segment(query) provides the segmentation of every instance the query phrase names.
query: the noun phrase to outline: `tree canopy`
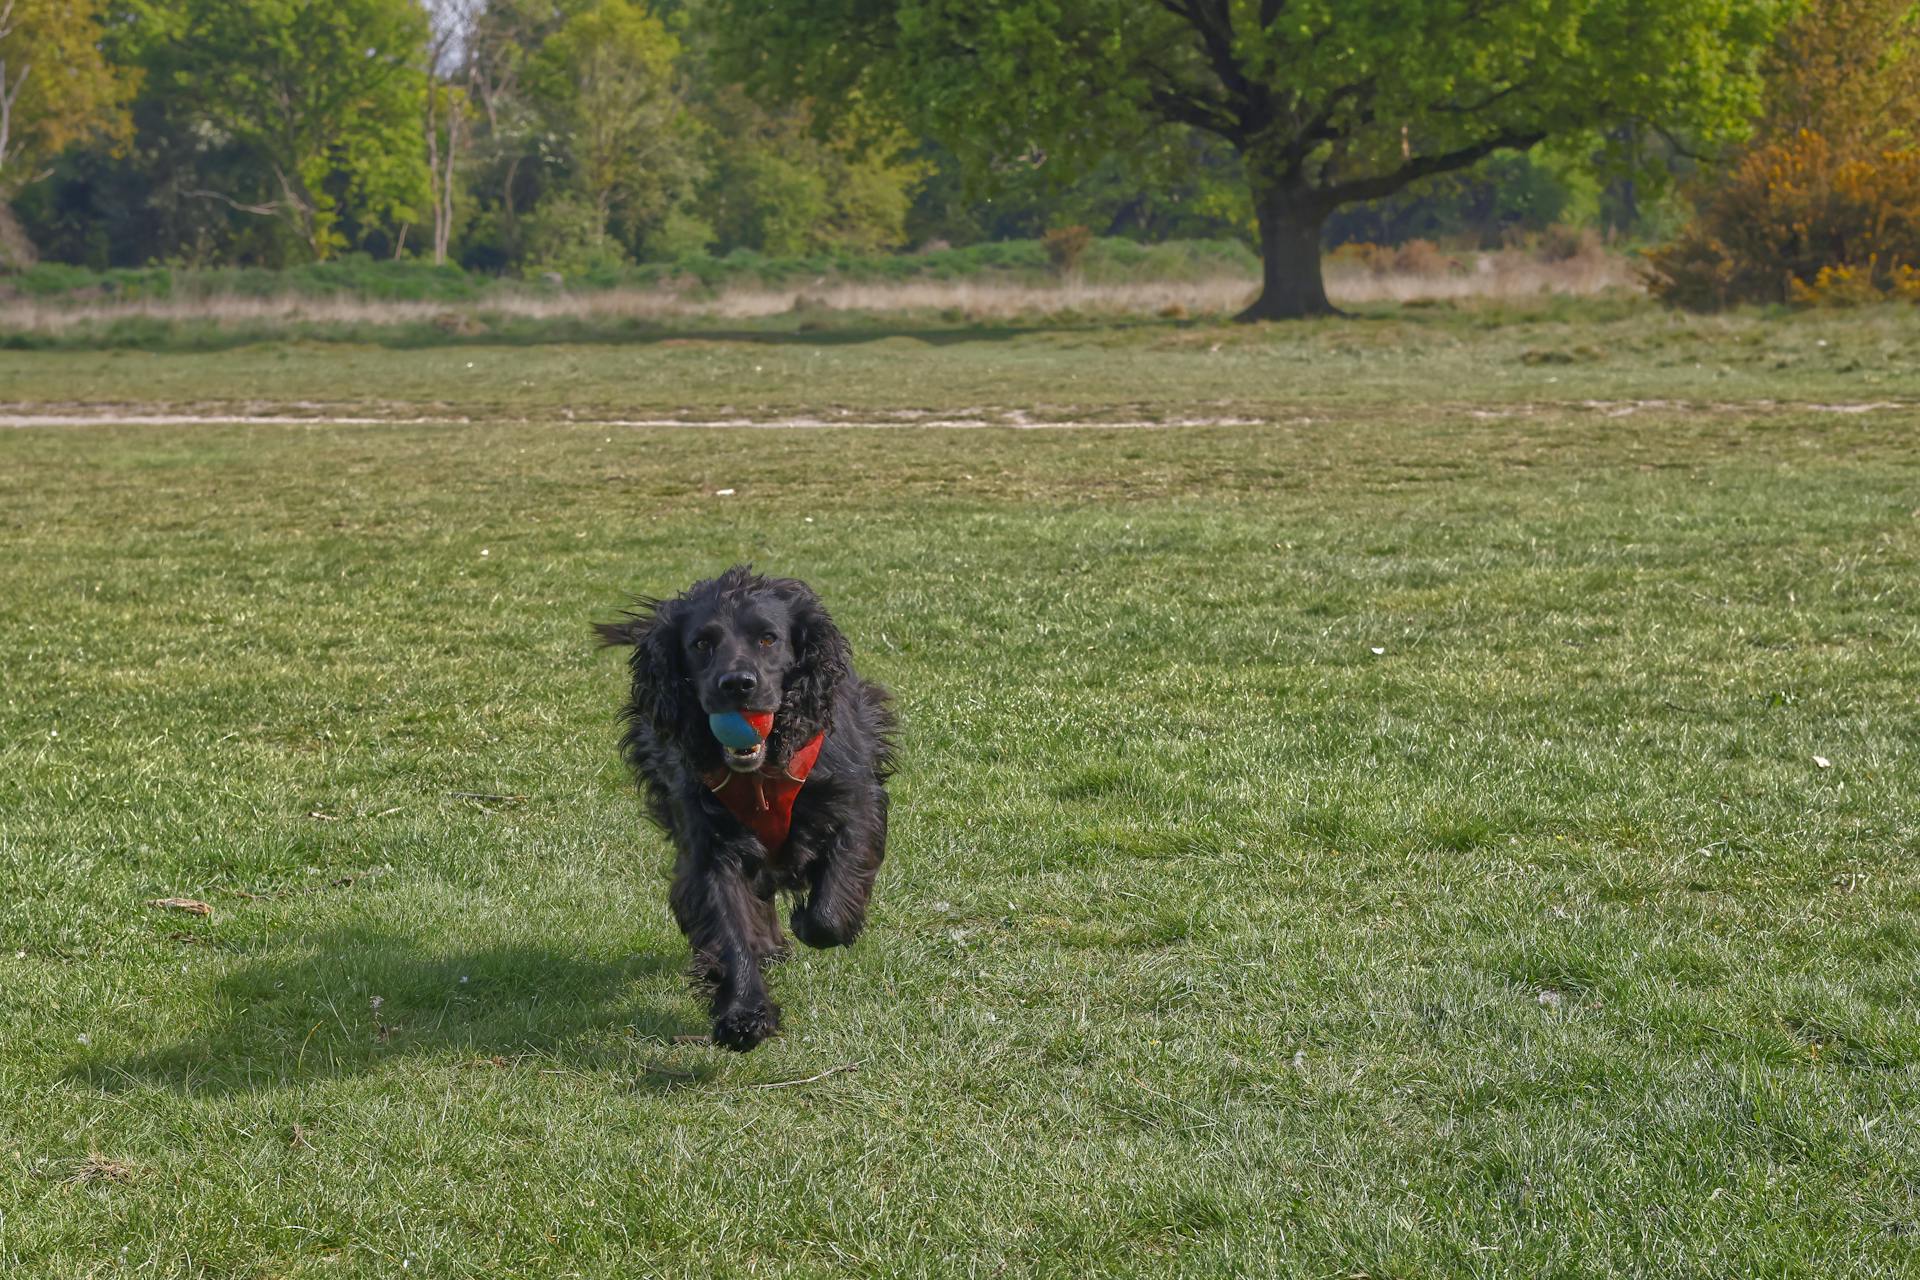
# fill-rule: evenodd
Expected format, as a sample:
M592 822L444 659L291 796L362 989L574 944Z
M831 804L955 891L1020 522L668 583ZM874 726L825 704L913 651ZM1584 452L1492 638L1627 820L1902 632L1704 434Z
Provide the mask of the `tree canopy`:
M407 215L426 207L425 155L415 144L427 81L414 53L424 37L425 15L411 0L186 0L147 12L166 34L156 60L169 88L202 125L252 156L273 181L268 191L233 192L210 188L205 195L277 214L291 223L316 258L323 258L344 244L334 225L344 197L374 217Z
M1074 229L1146 239L1231 237L1260 244L1267 267L1258 316L1326 310L1317 252L1323 243L1432 237L1490 247L1564 219L1642 233L1679 212L1636 173L1682 173L1751 115L1858 119L1890 139L1911 128L1913 96L1887 52L1807 48L1826 70L1793 85L1799 99L1755 94L1757 50L1782 5L1878 14L1895 0L977 0L59 0L0 0L0 266L28 260L29 239L55 258L100 267L156 264L282 266L350 253L524 273L607 273L702 252L810 255L1031 237Z
M46 163L69 144L91 137L122 141L127 132L126 102L137 76L114 65L101 53L103 0L0 0L0 199L43 174Z
M1756 104L1758 57L1784 5L1778 0L1366 0L975 0L716 0L717 29L741 73L772 96L890 112L969 159L980 173L1022 165L1056 165L1069 173L1147 131L1170 126L1217 135L1239 155L1259 225L1267 278L1251 317L1295 316L1330 311L1318 268L1320 229L1329 212L1346 204L1390 195L1419 179L1468 167L1500 149L1524 151L1544 139L1627 121L1707 140L1739 129Z

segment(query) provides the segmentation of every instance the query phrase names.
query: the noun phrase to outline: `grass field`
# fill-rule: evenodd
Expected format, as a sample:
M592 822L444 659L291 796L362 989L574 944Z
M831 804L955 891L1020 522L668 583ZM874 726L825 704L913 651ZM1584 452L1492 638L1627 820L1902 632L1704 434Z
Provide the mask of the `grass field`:
M1075 313L1106 318L1187 313L1231 315L1247 305L1260 284L1259 259L1240 241L1173 241L1154 244L1097 237L1071 266L1056 263L1041 240L1007 241L908 253L768 258L748 251L597 270L570 277L501 278L413 261L374 261L360 255L288 269L88 269L50 262L0 280L0 346L31 349L228 347L275 338L367 339L435 346L455 333L471 339L553 341L556 326L616 338L634 330L790 316L809 327L837 329L904 312L984 323ZM1338 304L1489 299L1536 302L1541 295L1634 295L1643 287L1638 257L1590 245L1561 252L1537 247L1449 253L1421 241L1404 253L1365 244L1348 246L1328 261L1328 289Z
M207 273L188 288L149 291L78 273L84 284L67 292L10 297L0 276L0 347L29 350L209 350L288 340L441 346L456 338L472 343L553 343L562 333L581 341L659 338L707 324L748 325L759 334L839 334L912 325L945 329L1094 323L1193 316L1218 320L1241 311L1258 291L1258 262L1236 245L1230 254L1178 253L1178 245L1161 247L1130 270L1111 262L1063 275L1049 268L940 272L940 255L880 260L925 271L907 275L853 276L828 266L771 275L739 274L704 282L690 274L668 274L586 288L494 281L418 267L404 269L395 284L449 286L438 292L366 287L322 291L293 272ZM1326 287L1338 306L1398 303L1469 308L1494 302L1537 308L1543 297L1631 300L1643 292L1637 259L1606 252L1553 262L1517 249L1459 257L1433 256L1416 265L1330 263ZM213 282L230 277L233 284L252 278L256 289L220 288Z
M1909 312L1695 320L1599 306L1518 316L1416 311L1267 331L1173 325L909 335L756 333L594 346L270 344L202 354L0 352L4 413L292 412L301 423L0 428L0 1269L9 1276L1911 1276L1920 1242L1920 336ZM708 1048L664 898L665 842L645 828L614 751L620 660L590 647L589 621L739 559L814 581L907 723L893 840L869 936L850 952L797 955L774 975L786 1034L744 1059ZM897 429L619 427L584 418L778 421L785 414ZM1041 421L1201 423L1179 427L1019 429L1017 413ZM915 415L989 423L973 431L911 426ZM343 425L354 414L473 421Z

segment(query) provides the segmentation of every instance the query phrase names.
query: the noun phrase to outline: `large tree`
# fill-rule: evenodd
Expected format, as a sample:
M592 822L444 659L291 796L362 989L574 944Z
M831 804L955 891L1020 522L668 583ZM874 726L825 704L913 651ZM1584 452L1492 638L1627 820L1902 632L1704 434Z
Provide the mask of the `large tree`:
M137 77L111 64L100 51L102 0L0 0L0 268L32 262L32 246L19 234L6 203L25 186L47 175L49 162L69 145L89 138L112 142L123 140L129 127L126 105Z
M884 107L988 170L1019 163L1073 166L1155 126L1193 128L1224 138L1242 160L1259 224L1265 288L1246 318L1294 317L1330 312L1320 271L1321 226L1332 209L1393 194L1421 178L1461 169L1499 150L1524 151L1547 137L1631 121L1700 138L1738 126L1753 106L1756 56L1783 5L1778 0L968 0L719 0L720 29L740 66L766 91L864 110Z
M677 64L683 47L659 19L634 0L598 0L548 37L527 66L527 87L545 115L550 150L564 161L576 191L591 204L601 229L630 247L637 247L683 197L698 176L691 121L681 97Z
M269 190L197 192L253 213L282 217L295 229L310 256L323 259L343 245L337 226L345 207L365 222L411 222L426 203L427 185L421 131L427 82L423 52L428 42L427 16L410 0L175 0L164 5L142 0L134 7L164 34L155 44L153 73L178 108L206 132L240 149L270 180Z

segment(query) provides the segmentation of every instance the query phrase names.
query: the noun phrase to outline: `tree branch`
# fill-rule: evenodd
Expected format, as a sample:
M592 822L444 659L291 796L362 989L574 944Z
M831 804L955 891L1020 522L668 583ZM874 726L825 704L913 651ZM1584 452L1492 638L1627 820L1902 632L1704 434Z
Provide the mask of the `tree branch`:
M0 59L0 167L6 161L11 132L11 119L14 105L32 69L32 63L23 66L10 89L7 83L7 69L4 59ZM0 39L11 33L12 28L4 25L11 18L12 0L8 0L7 9L0 13Z
M1273 92L1268 85L1250 80L1235 57L1233 28L1227 0L1155 0L1160 8L1182 20L1199 40L1201 61L1219 85L1218 97L1206 86L1184 84L1174 70L1148 59L1143 67L1148 76L1161 82L1149 89L1150 104L1165 120L1206 130L1224 138L1242 151L1274 121Z
M1534 83L1531 77L1515 81L1470 105L1446 104L1438 104L1433 108L1436 112L1455 115L1467 115L1476 114L1494 105L1515 93L1531 87Z
M1213 133L1240 147L1244 145L1249 135L1244 125L1233 116L1225 105L1207 100L1191 92L1170 84L1149 89L1149 100L1155 111L1171 123L1184 124Z
M284 206L281 201L264 204L251 204L240 202L220 192L196 189L182 191L182 195L189 198L211 199L222 202L239 211L262 216L276 216Z
M1545 132L1526 133L1504 132L1455 150L1431 156L1417 156L1389 173L1318 187L1315 192L1325 201L1334 206L1351 202L1382 198L1398 191L1410 183L1421 178L1466 167L1497 150L1512 149L1524 151L1544 139Z
M1371 77L1366 80L1355 82L1333 90L1328 96L1320 111L1296 133L1294 141L1286 150L1287 157L1294 160L1303 159L1318 143L1338 140L1344 133L1328 128L1333 118L1344 101L1361 97L1372 90L1374 82Z
M1231 22L1223 0L1159 0L1161 7L1186 20L1199 36L1214 72L1231 96L1242 101L1251 101L1254 91L1234 55Z
M1632 122L1649 129L1665 141L1675 154L1687 160L1700 163L1708 162L1714 157L1692 149L1672 133L1670 129L1659 123L1643 120L1636 120Z

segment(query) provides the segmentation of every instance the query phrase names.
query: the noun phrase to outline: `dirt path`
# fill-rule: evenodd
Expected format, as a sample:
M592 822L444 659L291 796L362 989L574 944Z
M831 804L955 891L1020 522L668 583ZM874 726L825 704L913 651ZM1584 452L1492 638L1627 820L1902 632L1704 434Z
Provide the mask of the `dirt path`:
M298 413L261 409L195 411L164 406L117 405L91 406L72 404L37 406L0 404L0 428L72 427L114 425L153 426L218 425L305 426L366 425L522 425L551 424L597 428L778 429L989 429L1131 429L1258 425L1267 419L1239 416L1185 416L1162 419L1039 418L1018 410L968 409L942 415L919 410L839 412L832 415L702 416L625 417L577 414L567 409L535 414L370 414L363 409L332 413L323 406L300 405Z
M420 425L433 426L550 424L602 428L661 429L1029 429L1175 429L1272 424L1302 427L1337 415L1320 412L1313 416L1292 413L1263 416L1230 415L1124 419L1037 417L1020 410L979 407L941 414L918 410L838 411L830 415L765 415L619 417L577 414L565 408L539 414L418 414L399 406L389 413L305 403L205 410L164 405L112 404L0 404L0 428L45 428L99 426L257 426ZM1739 414L1810 413L1854 416L1886 412L1920 411L1920 403L1888 400L1850 403L1789 402L1772 400L1696 403L1670 399L1605 401L1587 399L1561 402L1518 402L1506 405L1434 404L1430 411L1480 420L1524 419L1551 413L1589 413L1614 419L1649 412Z

